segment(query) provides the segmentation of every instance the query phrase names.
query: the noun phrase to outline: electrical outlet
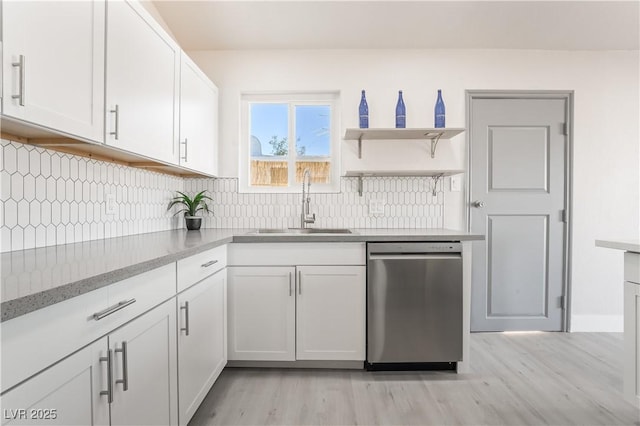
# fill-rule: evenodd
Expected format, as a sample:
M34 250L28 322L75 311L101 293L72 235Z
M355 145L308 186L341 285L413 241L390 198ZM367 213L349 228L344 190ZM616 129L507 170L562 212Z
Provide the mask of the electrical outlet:
M385 200L383 199L370 199L369 206L369 214L372 215L383 215L384 213Z
M115 194L111 193L112 194L106 194L105 197L105 214L110 215L115 215L116 213L116 205Z
M462 177L459 175L454 175L450 177L450 191L453 192L460 192L461 190L461 181Z

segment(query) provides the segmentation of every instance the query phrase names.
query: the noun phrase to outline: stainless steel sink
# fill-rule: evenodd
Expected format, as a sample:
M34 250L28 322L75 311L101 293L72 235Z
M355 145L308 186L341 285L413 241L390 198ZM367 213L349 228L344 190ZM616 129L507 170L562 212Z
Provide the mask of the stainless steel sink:
M260 234L351 234L353 233L350 229L332 228L299 228L277 229L271 229L267 228L265 229L258 229L253 233Z

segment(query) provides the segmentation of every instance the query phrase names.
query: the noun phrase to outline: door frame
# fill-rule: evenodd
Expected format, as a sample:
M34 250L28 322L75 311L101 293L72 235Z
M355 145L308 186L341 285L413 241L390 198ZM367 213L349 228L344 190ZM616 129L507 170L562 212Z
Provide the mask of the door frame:
M471 129L472 117L471 105L473 100L482 99L562 99L566 101L567 143L565 149L565 200L566 220L564 233L563 262L563 301L562 332L571 331L571 279L572 223L573 198L572 194L573 182L573 141L574 109L574 90L465 90L466 106L466 119L465 126L467 130ZM470 131L467 131L465 136L467 169L466 184L464 190L464 199L465 203L464 216L467 231L471 232L471 216L470 212L471 204L471 175L472 169L471 162L473 151Z

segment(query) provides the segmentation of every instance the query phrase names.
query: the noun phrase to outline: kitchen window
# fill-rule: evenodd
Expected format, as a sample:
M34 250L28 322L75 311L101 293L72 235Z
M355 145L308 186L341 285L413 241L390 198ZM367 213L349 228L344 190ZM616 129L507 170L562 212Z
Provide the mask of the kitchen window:
M323 92L318 93L262 94L243 94L241 105L240 192L258 192L287 193L300 192L304 171L309 168L312 178L312 187L315 192L339 192L339 151L338 92Z

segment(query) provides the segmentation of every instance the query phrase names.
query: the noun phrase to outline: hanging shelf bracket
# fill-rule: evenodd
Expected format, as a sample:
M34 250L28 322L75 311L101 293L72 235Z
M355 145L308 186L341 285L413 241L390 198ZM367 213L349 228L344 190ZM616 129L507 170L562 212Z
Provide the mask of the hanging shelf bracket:
M363 195L363 178L364 177L360 176L358 178L358 193L361 198Z
M437 195L437 191L438 181L444 177L444 174L433 175L433 180L434 182L432 190L432 194L435 198Z
M363 133L360 133L359 137L358 138L358 158L361 159L362 159L362 141Z
M435 158L435 154L437 145L440 139L444 133L443 132L439 132L437 133L427 133L426 132L425 137L431 140L431 148L430 150L431 158Z

